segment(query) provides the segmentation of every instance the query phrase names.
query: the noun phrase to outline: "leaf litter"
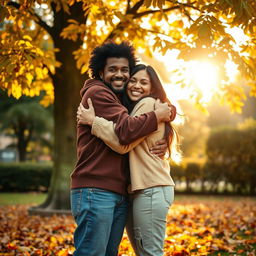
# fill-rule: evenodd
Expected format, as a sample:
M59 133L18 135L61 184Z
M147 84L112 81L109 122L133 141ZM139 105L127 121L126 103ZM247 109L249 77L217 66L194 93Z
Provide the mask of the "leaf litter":
M237 255L256 256L256 200L238 200L240 201L228 200L221 201L212 199L203 201L194 201L178 200L170 207L167 219L166 239L164 245L164 256L183 256L192 255L196 256L213 255L219 256L224 255ZM66 256L73 255L74 250L73 241L73 233L76 226L72 216L59 216L55 215L50 217L30 216L27 211L30 205L14 205L0 207L0 256ZM125 232L119 250L119 256L135 256L128 239Z

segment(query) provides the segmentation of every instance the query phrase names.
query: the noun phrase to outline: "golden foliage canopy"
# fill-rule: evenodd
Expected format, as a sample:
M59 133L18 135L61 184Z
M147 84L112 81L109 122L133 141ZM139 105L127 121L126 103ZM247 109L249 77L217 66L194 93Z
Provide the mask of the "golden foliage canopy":
M21 0L13 2L8 0L0 0L0 20L1 24L0 33L0 74L1 88L7 90L9 94L18 98L23 94L32 96L37 94L41 91L46 91L45 104L53 101L53 87L52 80L57 69L61 64L61 60L56 58L56 51L61 49L54 48L53 37L82 42L73 53L78 68L83 74L88 71L89 54L94 47L110 39L119 42L125 40L131 41L137 49L142 47L150 57L154 50L159 50L164 54L168 51L174 49L179 50L179 58L186 60L199 59L207 59L217 64L220 70L224 70L226 60L230 60L236 64L241 75L247 82L251 89L251 95L256 96L255 72L256 68L256 4L254 0L197 0L193 1L189 0L180 1L172 0L88 0ZM244 88L238 84L229 84L226 75L223 71L221 79L223 83L222 92L218 95L222 101L226 101L233 109L239 111L245 99ZM246 45L238 45L234 38L225 28L240 27L248 38ZM77 4L82 6L81 11L84 17L82 22L75 17L70 15L70 9ZM65 26L59 31L56 18L61 12L65 18Z

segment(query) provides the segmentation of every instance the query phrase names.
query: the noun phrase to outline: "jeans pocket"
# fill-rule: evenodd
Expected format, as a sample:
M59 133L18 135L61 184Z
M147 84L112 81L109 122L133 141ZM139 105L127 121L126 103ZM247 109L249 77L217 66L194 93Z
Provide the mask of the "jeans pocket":
M143 248L143 242L142 238L141 229L138 227L134 227L134 238L136 246L136 250L141 251Z
M72 189L71 192L71 211L74 218L76 219L76 217L80 214L81 210L82 198L83 190L81 189Z
M149 197L152 197L153 193L153 188L149 188L141 190L141 194L142 192L145 196Z
M170 205L173 203L174 199L174 187L172 186L164 186L162 187L164 198L167 204Z

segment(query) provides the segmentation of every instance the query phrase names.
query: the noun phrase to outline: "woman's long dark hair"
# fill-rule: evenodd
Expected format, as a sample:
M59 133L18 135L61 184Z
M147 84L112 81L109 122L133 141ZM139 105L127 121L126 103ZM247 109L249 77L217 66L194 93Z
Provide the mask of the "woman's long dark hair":
M147 97L149 96L162 101L160 102L167 102L170 107L172 108L172 113L171 120L172 122L175 118L176 114L176 110L175 106L173 106L167 97L167 96L160 80L156 72L153 68L153 67L142 64L138 64L133 68L131 73L131 77L138 72L142 70L146 70L146 71L149 76L151 84L151 91L150 95L146 96ZM165 122L165 132L164 136L167 142L169 154L170 157L173 149L176 153L180 151L178 143L179 143L179 137L177 132L171 124L170 122ZM131 112L137 102L132 102L127 95L126 93L123 97L123 103L127 108L129 112ZM127 84L126 87L127 89Z

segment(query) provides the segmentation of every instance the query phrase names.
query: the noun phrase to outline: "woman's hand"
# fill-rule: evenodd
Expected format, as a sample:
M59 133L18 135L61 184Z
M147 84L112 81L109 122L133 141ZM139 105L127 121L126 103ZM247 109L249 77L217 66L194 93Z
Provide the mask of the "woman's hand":
M81 102L80 104L77 111L77 118L78 124L83 124L92 126L93 122L95 118L95 113L94 108L92 102L90 98L88 98L87 102L89 107L88 109L84 108L84 107Z

